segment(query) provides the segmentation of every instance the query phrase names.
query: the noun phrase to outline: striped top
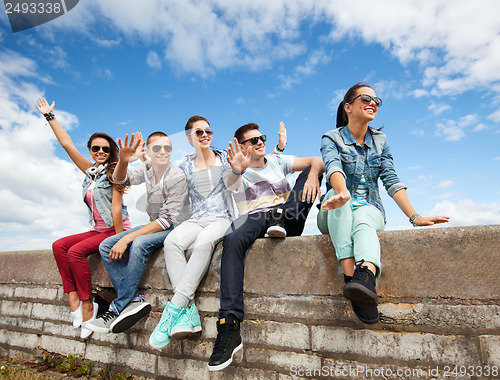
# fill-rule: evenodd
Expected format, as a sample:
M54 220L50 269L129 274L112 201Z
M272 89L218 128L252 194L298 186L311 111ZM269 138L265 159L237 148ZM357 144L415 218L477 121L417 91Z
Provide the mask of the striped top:
M352 204L352 206L364 206L369 205L368 200L367 202L368 196L368 188L364 175L363 175L360 180L359 184L356 190L353 195Z
M237 205L240 215L247 213L251 213L261 211L265 211L271 208L285 203L289 196L291 191L291 187L285 175L293 172L293 168L294 156L286 155L269 155L265 157L266 163L264 167L260 168L247 168L242 177L242 183L240 187L234 191L234 199Z

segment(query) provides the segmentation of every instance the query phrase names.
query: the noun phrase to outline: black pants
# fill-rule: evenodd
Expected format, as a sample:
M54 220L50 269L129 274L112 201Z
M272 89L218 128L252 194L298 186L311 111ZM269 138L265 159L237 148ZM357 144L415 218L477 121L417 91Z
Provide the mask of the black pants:
M220 308L218 317L223 318L229 314L235 315L239 320L243 322L244 314L243 292L244 272L244 260L246 252L256 239L264 237L267 230L267 223L269 216L269 211L263 211L250 214L244 214L234 221L224 236L221 263ZM286 211L285 228L288 236L300 236L303 231L312 203L302 202L301 198L303 188L309 174L310 166L299 175L287 201L282 205L276 206ZM321 183L322 173L319 177Z

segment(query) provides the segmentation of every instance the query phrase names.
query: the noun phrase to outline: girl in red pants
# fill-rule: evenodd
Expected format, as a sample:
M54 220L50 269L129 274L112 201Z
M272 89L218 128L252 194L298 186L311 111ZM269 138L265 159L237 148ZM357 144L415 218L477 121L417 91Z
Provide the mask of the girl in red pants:
M56 262L63 281L64 292L68 294L74 328L81 327L81 338L87 338L93 332L85 327L88 322L95 319L97 311L97 305L92 302L91 283L91 273L87 260L87 256L98 252L99 244L106 238L131 227L126 208L122 203L122 196L125 190L125 186L112 184L112 174L118 158L118 146L111 137L103 133L94 133L87 142L88 150L94 162L88 160L77 149L68 134L59 123L53 113L55 102L49 105L45 98L38 98L37 109L44 115L59 142L79 169L85 174L82 196L89 211L91 230L86 232L62 238L53 243L53 251Z

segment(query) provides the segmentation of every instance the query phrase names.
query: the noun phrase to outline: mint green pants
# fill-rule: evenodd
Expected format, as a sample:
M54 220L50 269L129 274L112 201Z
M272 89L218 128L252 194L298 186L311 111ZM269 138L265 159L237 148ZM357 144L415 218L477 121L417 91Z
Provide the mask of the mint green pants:
M356 262L363 260L374 264L377 268L377 279L381 274L380 245L376 231L383 231L385 226L382 212L372 205L358 206L352 206L351 199L340 208L323 212L322 206L325 201L337 193L331 188L324 198L317 219L318 227L323 234L330 234L331 239L335 249L336 255L339 261L345 259L353 257Z

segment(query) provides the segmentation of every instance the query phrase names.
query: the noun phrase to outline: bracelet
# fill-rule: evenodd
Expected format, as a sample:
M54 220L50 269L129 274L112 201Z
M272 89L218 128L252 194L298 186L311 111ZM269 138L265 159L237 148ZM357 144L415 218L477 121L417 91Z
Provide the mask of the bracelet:
M55 115L51 112L47 113L43 114L43 115L46 119L48 121L55 119Z
M235 173L233 169L232 172L232 173L237 176L240 176L244 174L245 170L244 170L240 173Z
M421 216L420 214L416 213L414 213L409 219L410 223L414 226L412 227L416 227L415 222L416 219Z
M280 153L284 152L285 148L281 149L279 148L279 144L277 144L275 150L276 148L276 151Z

